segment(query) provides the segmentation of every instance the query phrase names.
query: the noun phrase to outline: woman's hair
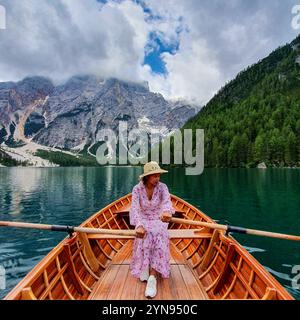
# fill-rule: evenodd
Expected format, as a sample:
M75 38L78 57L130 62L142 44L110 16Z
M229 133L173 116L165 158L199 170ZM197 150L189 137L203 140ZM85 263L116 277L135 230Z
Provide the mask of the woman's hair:
M145 186L145 184L146 184L149 177L150 176L144 176L142 179L142 180Z
M145 175L142 179L144 186L146 184L148 179L149 179L152 174L146 176Z

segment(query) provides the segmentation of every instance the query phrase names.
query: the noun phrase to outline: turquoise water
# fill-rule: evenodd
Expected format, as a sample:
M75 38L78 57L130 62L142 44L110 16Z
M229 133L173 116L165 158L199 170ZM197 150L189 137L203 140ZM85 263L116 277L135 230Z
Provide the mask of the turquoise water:
M300 170L294 169L205 169L201 176L186 176L184 168L177 168L160 177L168 185L170 192L189 202L220 223L230 224L245 227L300 235ZM77 225L99 209L131 191L143 169L138 167L107 167L103 168L0 168L0 220L18 221L51 224ZM0 288L0 298L4 297L26 274L34 266L66 235L64 234L46 231L24 229L0 228L0 267L5 267L5 290ZM270 272L295 298L300 300L300 290L292 289L292 279L297 275L292 273L292 268L300 263L300 243L284 240L244 235L235 235L236 239Z

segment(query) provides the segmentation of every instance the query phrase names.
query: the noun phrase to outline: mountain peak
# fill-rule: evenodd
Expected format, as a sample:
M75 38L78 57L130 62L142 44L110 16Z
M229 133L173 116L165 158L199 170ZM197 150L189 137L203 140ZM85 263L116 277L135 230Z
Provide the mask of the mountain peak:
M194 110L173 105L164 99L162 95L150 91L147 82L139 83L112 78L105 80L92 75L75 75L63 84L54 86L49 79L42 77L27 77L14 85L12 89L8 86L2 86L9 89L4 90L0 84L0 94L10 97L4 108L0 109L0 117L6 134L0 137L0 141L12 141L16 138L25 142L30 139L42 145L53 146L69 150L79 146L91 145L97 142L97 136L103 127L118 131L119 121L127 121L129 130L137 128L139 119L147 117L155 127L179 128L190 116L194 115Z

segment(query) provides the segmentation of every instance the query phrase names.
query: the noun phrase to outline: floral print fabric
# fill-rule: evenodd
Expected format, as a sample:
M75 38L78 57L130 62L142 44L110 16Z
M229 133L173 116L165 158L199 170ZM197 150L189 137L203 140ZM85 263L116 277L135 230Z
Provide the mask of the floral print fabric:
M174 215L175 211L170 200L170 195L166 184L159 182L154 188L151 200L148 198L145 186L142 181L134 187L132 193L132 202L129 215L130 219L130 224L136 227L143 226L146 232L144 239L136 238L134 242L133 253L131 264L131 272L133 276L138 277L140 276L141 272L147 268L153 268L165 278L169 278L170 268L169 235L167 230L168 224L161 221L160 218L161 214L166 211Z

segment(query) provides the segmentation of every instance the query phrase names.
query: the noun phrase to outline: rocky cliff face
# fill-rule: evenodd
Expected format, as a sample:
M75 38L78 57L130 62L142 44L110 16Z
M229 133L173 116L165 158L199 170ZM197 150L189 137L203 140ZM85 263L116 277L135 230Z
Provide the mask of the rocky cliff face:
M53 92L54 88L52 82L48 79L40 77L30 77L16 83L11 82L5 83L0 83L0 142L6 141L11 143L21 141L26 142L26 138L24 135L24 128L26 121L30 114L44 104L48 97Z
M181 127L189 118L195 115L195 108L181 103L176 104L166 101L161 94L150 92L147 84L140 84L124 82L116 79L103 80L89 75L75 76L68 80L65 84L54 86L50 80L40 77L27 78L17 83L0 83L0 142L6 141L7 145L19 142L25 143L30 140L46 146L53 146L69 150L74 149L81 149L85 146L90 146L97 142L97 133L104 128L118 130L119 120L127 121L128 129L141 127L146 120L148 128L155 127L164 132Z

